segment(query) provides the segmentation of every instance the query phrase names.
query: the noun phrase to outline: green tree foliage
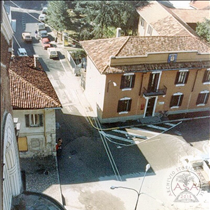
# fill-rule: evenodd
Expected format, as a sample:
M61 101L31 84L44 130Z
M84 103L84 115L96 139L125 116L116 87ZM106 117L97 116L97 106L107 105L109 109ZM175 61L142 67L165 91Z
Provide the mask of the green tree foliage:
M113 28L116 32L116 28L119 27L121 28L124 35L136 34L138 25L139 16L136 10L136 7L143 5L147 2L145 1L88 1L77 1L75 6L74 11L77 15L81 17L81 34L82 38L86 38L83 35L84 30L86 35L89 34L89 38L98 38L114 36L115 32L113 34Z
M196 31L198 35L204 38L209 42L210 42L210 20L206 19L204 20L206 21L197 24L198 26L196 27Z
M57 1L50 1L48 2L47 19L47 23L53 28L58 31L64 31L65 29L69 29L69 28L71 24L70 17L67 11L68 9L68 8L65 1L64 0L61 0Z

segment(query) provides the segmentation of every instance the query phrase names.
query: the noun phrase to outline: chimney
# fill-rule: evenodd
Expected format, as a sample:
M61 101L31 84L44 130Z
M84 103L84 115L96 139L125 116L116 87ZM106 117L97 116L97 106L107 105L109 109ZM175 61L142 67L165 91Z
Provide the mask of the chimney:
M116 37L120 37L121 35L121 28L117 28Z
M39 58L39 56L35 54L34 57L34 68L37 68L37 62Z

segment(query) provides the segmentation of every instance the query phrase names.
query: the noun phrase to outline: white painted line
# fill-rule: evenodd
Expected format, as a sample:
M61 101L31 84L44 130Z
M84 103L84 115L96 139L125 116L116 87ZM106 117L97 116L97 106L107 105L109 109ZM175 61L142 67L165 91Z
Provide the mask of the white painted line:
M99 131L100 133L106 137L109 137L110 138L119 140L131 143L133 143L133 140L129 140L124 138L109 134L106 133L102 131Z
M168 123L164 123L165 125L174 126L176 124Z
M156 135L157 133L158 132L149 131L147 130L134 127L131 127L131 129L140 131L150 134Z
M121 133L127 135L125 136L130 135L134 137L145 139L148 139L146 138L148 137L144 136L130 132L128 130L128 132L120 130L111 130L118 133Z
M151 125L147 125L147 127L153 128L165 131L169 129L167 128L161 127L159 126Z

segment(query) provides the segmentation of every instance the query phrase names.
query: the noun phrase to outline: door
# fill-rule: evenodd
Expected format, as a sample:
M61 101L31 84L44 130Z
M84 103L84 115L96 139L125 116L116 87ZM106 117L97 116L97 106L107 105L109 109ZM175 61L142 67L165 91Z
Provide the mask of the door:
M151 73L150 76L148 86L148 92L156 92L158 88L159 79L160 73Z
M156 99L156 97L151 97L153 98L149 98L147 103L146 112L145 116L148 117L149 116L153 116L153 112Z

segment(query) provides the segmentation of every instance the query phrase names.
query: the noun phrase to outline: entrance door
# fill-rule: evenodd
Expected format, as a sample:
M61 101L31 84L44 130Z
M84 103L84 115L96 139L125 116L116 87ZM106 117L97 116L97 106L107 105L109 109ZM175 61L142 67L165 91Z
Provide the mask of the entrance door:
M151 73L150 76L148 86L148 92L156 92L157 88L158 90L158 85L160 73Z
M148 101L146 109L146 114L145 115L146 117L151 116L153 115L153 111L156 98L157 97L151 97L153 98L149 98Z

